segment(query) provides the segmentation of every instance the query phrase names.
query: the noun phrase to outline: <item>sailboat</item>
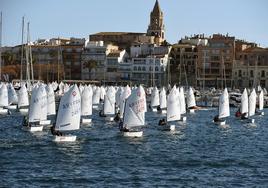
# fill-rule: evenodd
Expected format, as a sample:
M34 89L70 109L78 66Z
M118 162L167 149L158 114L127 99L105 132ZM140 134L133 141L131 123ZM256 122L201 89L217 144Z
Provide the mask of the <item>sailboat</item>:
M157 87L154 87L151 95L151 105L150 105L153 112L156 112L157 111L157 107L160 105L159 100L160 100L159 97L159 91Z
M103 113L105 117L106 115L106 120L111 121L115 120L114 119L115 111L115 103L116 101L115 90L113 86L110 87L109 86L106 94L104 97Z
M51 124L51 119L54 120L55 120L56 111L55 98L54 90L52 84L48 84L46 88L47 94L47 112L48 120L45 122L43 123L47 124Z
M28 120L27 126L31 132L42 131L43 129L43 124L45 124L41 121L45 121L47 118L47 94L44 85L35 85L32 90L32 92L29 109Z
M85 87L82 93L81 100L81 118L82 124L89 124L93 121L92 120L90 117L92 114L92 98L93 92L91 86L85 86Z
M92 101L93 105L93 109L98 109L98 104L99 106L100 100L101 91L100 87L94 87L93 90L93 96Z
M259 114L257 115L262 115L263 116L264 114L263 110L264 104L264 93L262 89L260 89L259 98L258 96L259 105L258 106L259 108L257 113Z
M8 105L9 103L8 108L10 110L16 110L17 108L18 101L18 97L16 92L12 84L10 82L8 85Z
M7 87L5 83L1 83L0 88L0 115L4 115L8 114L8 108L7 110L8 104L8 91Z
M248 116L248 96L247 89L245 88L242 94L241 99L241 110L240 108L241 114L241 119L249 117Z
M175 85L170 92L167 99L167 117L166 115L167 123L164 125L160 125L162 126L164 130L168 130L173 131L175 130L175 122L180 120L181 119L180 108L180 101L178 99L179 94Z
M214 118L214 123L216 123L220 125L221 125L221 126L226 124L226 120L222 119L230 116L229 101L229 97L227 88L225 88L223 92L219 98L219 106L218 110L219 112L217 116L217 117Z
M146 103L146 99L144 90L141 85L137 88L131 91L131 95L127 98L125 105L124 112L123 122L120 122L120 130L123 134L123 136L128 137L142 137L143 133L143 132L140 128L144 126L145 124L145 113L146 109L145 107Z
M195 112L196 104L194 93L192 87L190 87L187 93L187 108L189 109L190 113L194 113Z
M21 83L21 87L18 92L18 106L19 110L22 115L27 115L28 113L29 101L28 92L26 88L25 83Z
M162 114L166 114L167 112L166 107L167 109L167 101L165 88L163 87L160 92L160 106L161 112Z
M120 103L119 108L120 106L120 118L122 119L123 117L125 105L126 100L131 94L131 90L129 86L127 85L124 89L124 90L120 98Z
M70 87L70 89L63 96L60 101L57 117L56 121L55 130L60 131L65 131L76 130L80 128L81 105L81 98L79 90L76 84ZM55 135L54 141L57 142L72 142L76 140L76 136L74 135L64 135L58 136L60 135Z
M255 115L256 105L256 92L254 88L253 89L250 94L249 99L249 103L248 108L249 106L248 112L248 116L250 123L254 123L255 121L255 119L253 118L249 118L254 115Z
M186 116L181 116L184 114L186 114L186 107L185 98L184 91L183 87L180 87L179 90L179 95L180 107L181 121L186 122L187 118Z

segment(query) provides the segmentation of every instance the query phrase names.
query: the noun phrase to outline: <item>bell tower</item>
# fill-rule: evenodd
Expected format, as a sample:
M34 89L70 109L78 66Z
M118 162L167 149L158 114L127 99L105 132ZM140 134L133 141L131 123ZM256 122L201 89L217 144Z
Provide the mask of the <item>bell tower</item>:
M147 35L150 36L154 36L155 38L155 42L161 44L165 39L165 35L163 19L163 13L160 8L160 6L158 0L156 0L154 7L150 15L150 23L147 30Z

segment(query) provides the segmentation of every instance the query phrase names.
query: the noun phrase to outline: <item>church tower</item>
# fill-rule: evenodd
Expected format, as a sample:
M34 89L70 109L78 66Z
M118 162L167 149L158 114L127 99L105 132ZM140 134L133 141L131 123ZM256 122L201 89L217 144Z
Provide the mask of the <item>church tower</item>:
M150 15L150 23L147 30L147 35L150 36L154 36L155 38L155 43L160 44L165 40L165 35L163 19L163 13L160 8L160 6L158 0L156 0L153 10Z

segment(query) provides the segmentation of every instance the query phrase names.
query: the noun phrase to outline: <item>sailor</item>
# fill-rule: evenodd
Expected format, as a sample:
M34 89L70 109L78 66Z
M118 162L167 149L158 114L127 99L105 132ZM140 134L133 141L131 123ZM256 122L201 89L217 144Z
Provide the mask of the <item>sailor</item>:
M236 117L241 117L240 107L235 114Z
M123 123L124 122L120 121L119 126L119 130L123 132L129 132L129 131L125 126L124 128Z
M218 122L219 120L219 115L216 115L214 118L214 122Z
M166 121L164 117L163 119L159 120L159 125L166 125Z
M241 115L241 119L248 119L247 114L248 113L244 113Z
M99 116L102 117L106 117L106 114L105 116L102 110L99 112Z
M119 113L117 113L114 119L115 122L118 122L120 120Z
M56 131L55 129L55 125L54 125L50 128L52 135L60 136L64 136L63 135L60 131Z
M157 111L160 112L161 110L160 106L161 105L157 106Z

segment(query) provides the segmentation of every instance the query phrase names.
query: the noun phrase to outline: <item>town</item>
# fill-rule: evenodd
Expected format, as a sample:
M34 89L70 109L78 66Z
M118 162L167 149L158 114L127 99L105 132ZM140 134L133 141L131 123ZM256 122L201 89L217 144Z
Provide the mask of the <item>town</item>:
M260 47L256 43L238 39L227 34L211 34L211 36L206 36L203 34L195 34L179 39L178 43L174 44L170 44L165 38L164 14L161 10L159 2L157 0L150 14L150 22L146 33L122 32L101 32L89 35L88 38L64 38L38 39L37 41L31 42L28 35L26 41L22 40L22 44L10 47L2 47L1 53L2 55L1 63L2 80L11 81L15 79L23 80L27 79L42 80L46 82L69 80L81 80L91 83L99 83L122 84L127 83L132 85L139 84L143 84L146 86L164 86L177 84L187 86L225 88L223 87L234 88L255 87L259 85L263 87L268 87L268 53L268 49ZM28 64L32 71L27 70Z

